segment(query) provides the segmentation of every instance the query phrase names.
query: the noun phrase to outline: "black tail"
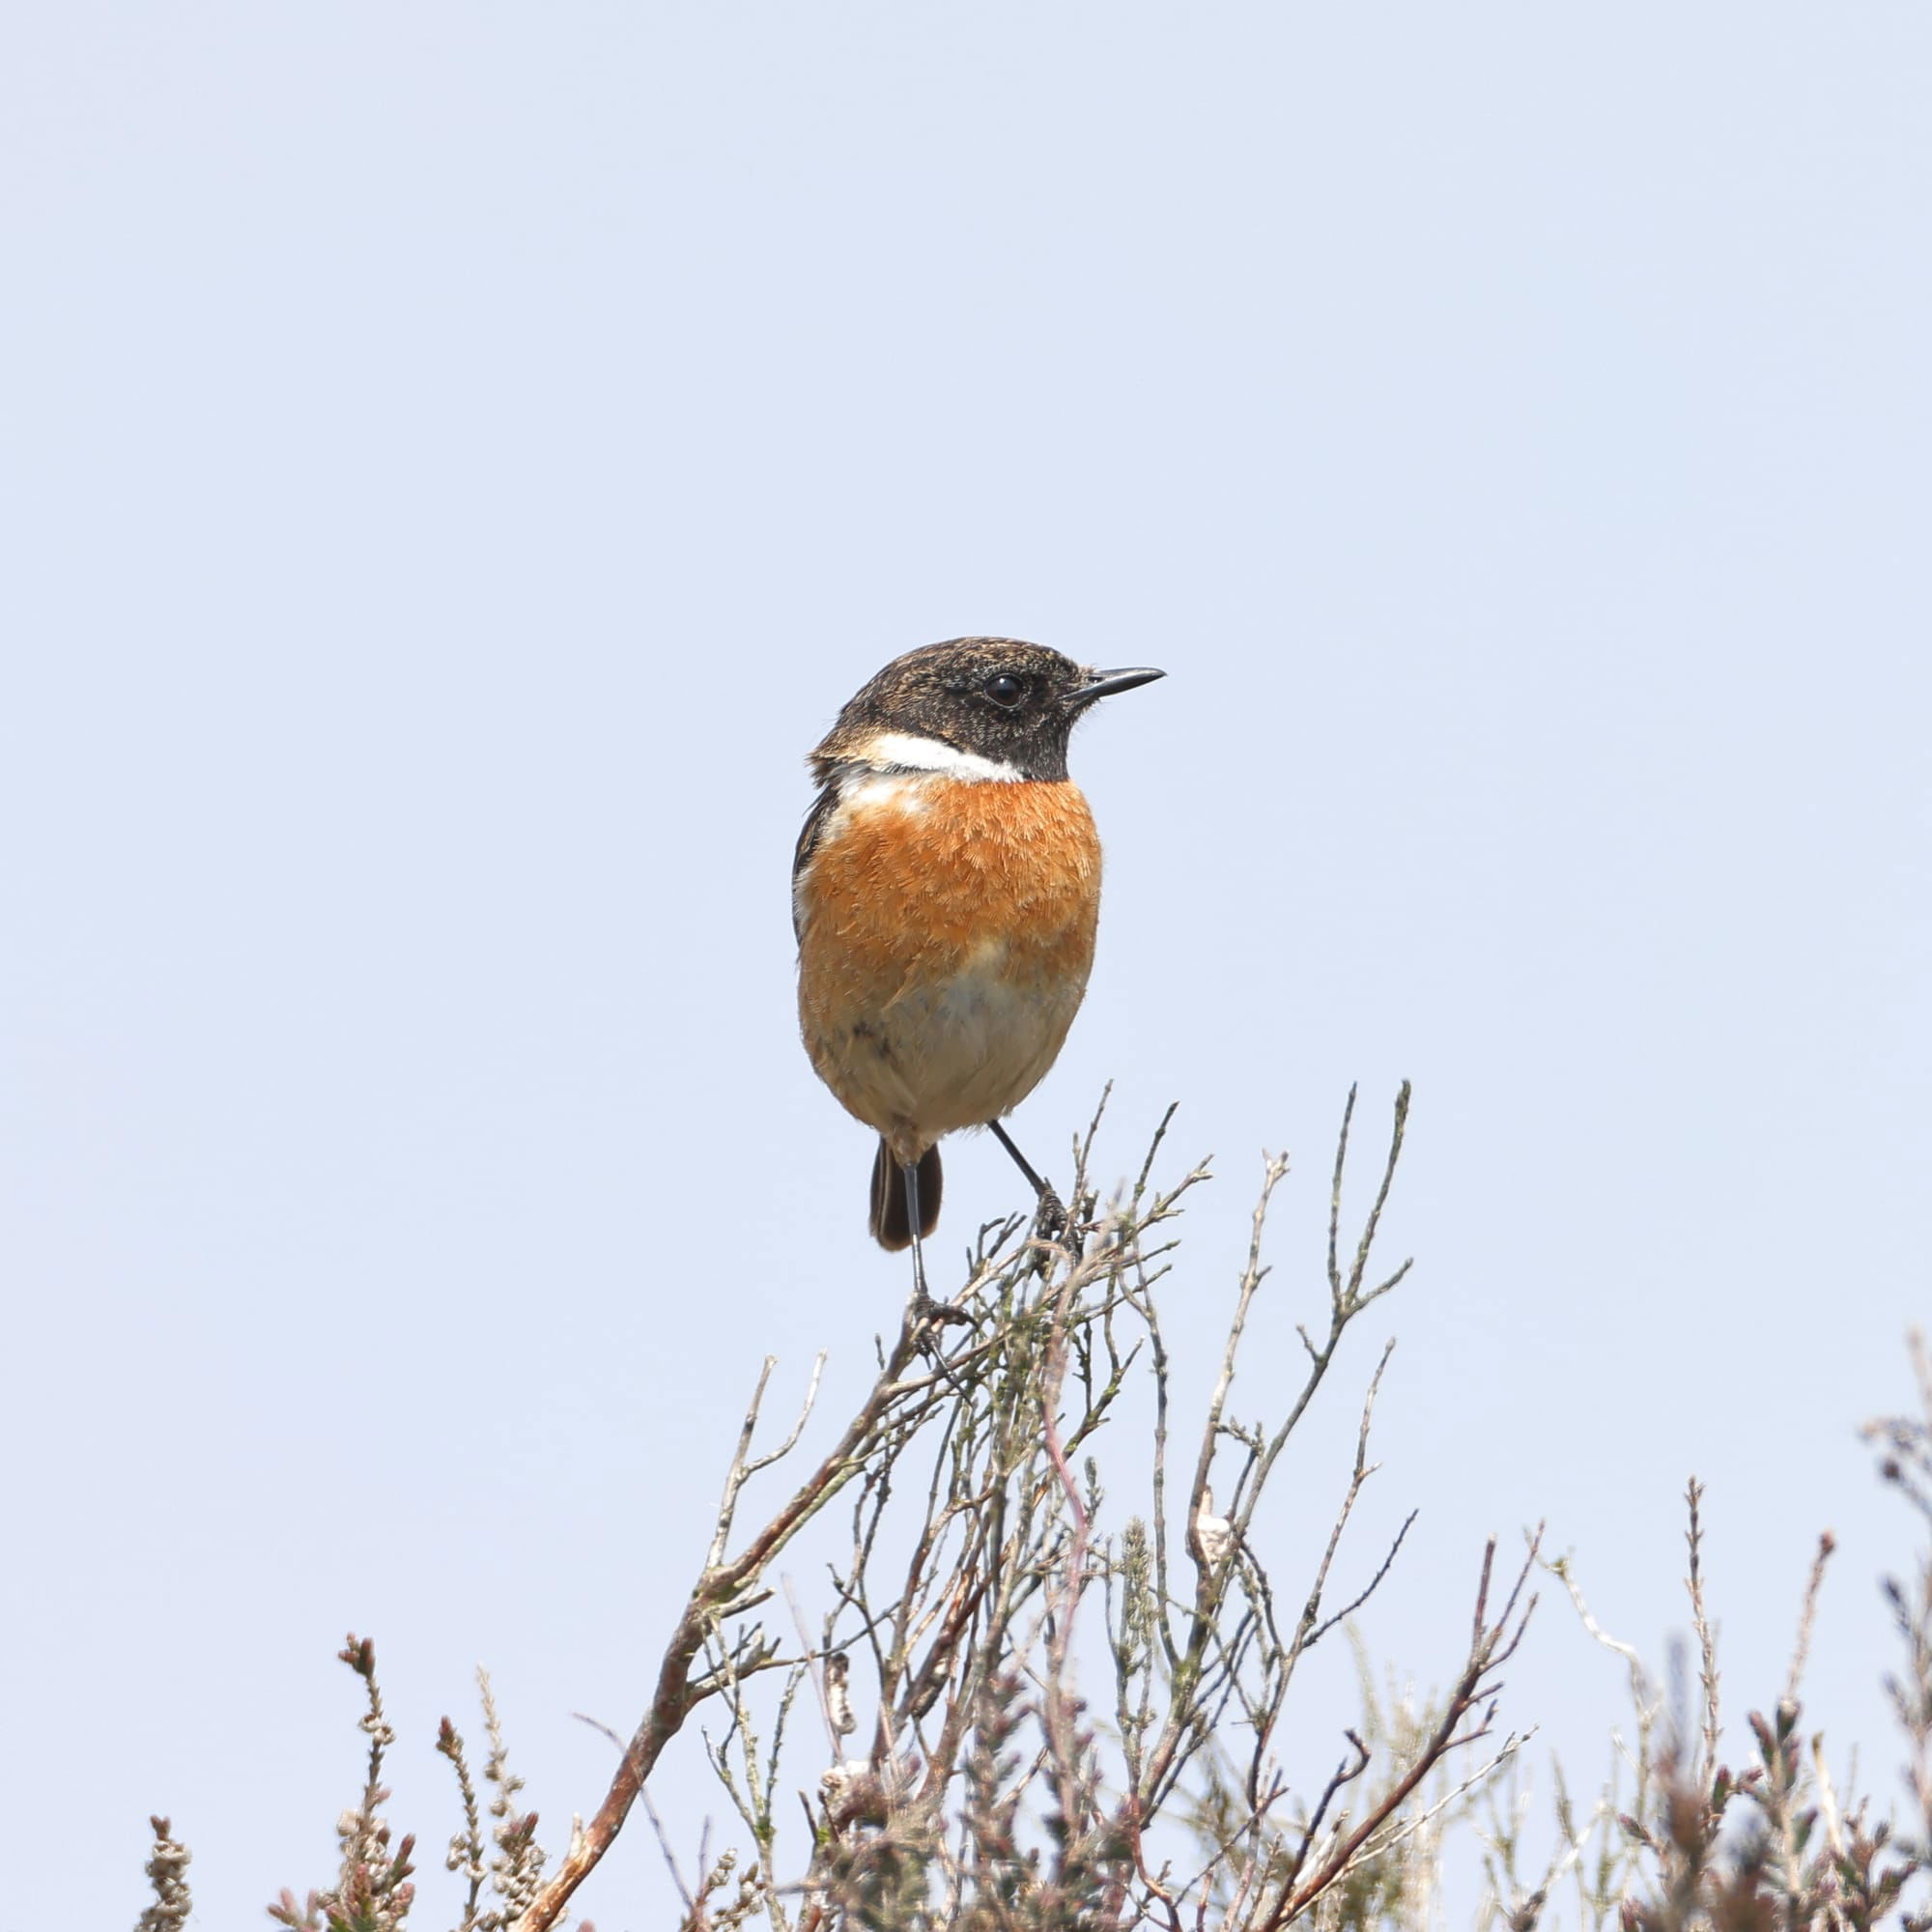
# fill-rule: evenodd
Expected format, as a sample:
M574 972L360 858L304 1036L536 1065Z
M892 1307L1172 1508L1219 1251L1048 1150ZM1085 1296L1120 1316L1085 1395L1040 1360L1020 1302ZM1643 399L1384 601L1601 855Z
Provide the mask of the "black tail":
M872 1172L869 1227L874 1237L889 1251L901 1251L912 1244L903 1172L881 1138ZM922 1239L931 1236L938 1220L943 1189L943 1177L938 1148L934 1145L920 1158L917 1171L921 1222L919 1233Z

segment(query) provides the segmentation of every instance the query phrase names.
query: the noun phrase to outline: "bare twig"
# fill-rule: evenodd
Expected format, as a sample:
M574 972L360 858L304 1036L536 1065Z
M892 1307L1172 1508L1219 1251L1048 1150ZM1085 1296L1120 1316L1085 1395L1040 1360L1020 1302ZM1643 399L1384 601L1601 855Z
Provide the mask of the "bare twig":
M722 1607L730 1605L801 1528L858 1472L883 1423L902 1412L909 1399L932 1403L931 1379L903 1386L900 1378L913 1354L922 1322L911 1311L874 1386L827 1456L735 1558L724 1558L738 1500L750 1473L750 1447L774 1361L767 1357L731 1463L706 1564L665 1651L652 1702L635 1731L606 1798L555 1873L526 1911L518 1932L545 1932L613 1842L664 1746L681 1727L701 1694L692 1684L691 1669Z
M1269 1916L1258 1922L1257 1932L1270 1932L1299 1916L1345 1874L1363 1847L1397 1814L1405 1802L1445 1754L1487 1734L1497 1687L1488 1681L1516 1651L1537 1603L1533 1595L1518 1614L1518 1605L1537 1558L1540 1529L1498 1614L1490 1616L1490 1588L1495 1547L1492 1539L1486 1549L1473 1610L1470 1649L1435 1729L1411 1765L1309 1877L1291 1875ZM1472 1715L1477 1719L1473 1728L1463 1728Z
M1688 1558L1687 1589L1691 1603L1693 1630L1698 1649L1701 1706L1701 1743L1697 1781L1708 1786L1717 1770L1720 1728L1719 1685L1716 1634L1706 1609L1702 1574L1702 1532L1700 1510L1705 1487L1692 1475L1688 1481L1686 1498L1689 1521L1687 1531Z

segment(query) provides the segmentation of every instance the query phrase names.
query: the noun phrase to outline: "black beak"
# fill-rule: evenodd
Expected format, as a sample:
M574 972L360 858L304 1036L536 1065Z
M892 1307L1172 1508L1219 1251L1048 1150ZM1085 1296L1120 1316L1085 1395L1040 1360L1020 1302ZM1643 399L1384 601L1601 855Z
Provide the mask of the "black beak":
M1091 672L1093 681L1074 690L1063 702L1069 711L1077 711L1103 697L1130 690L1163 677L1166 672L1151 667Z

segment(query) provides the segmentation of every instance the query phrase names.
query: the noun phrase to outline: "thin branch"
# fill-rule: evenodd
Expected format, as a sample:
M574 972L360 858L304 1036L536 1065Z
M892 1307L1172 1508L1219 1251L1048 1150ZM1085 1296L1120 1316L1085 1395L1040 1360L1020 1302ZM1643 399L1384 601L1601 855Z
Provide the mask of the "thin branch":
M1364 1845L1391 1819L1433 1769L1448 1752L1484 1735L1489 1727L1486 1716L1471 1732L1460 1728L1478 1704L1493 1698L1495 1688L1485 1681L1515 1653L1536 1605L1533 1596L1518 1617L1517 1606L1536 1560L1541 1533L1539 1529L1507 1599L1492 1622L1489 1614L1489 1596L1495 1547L1492 1539L1486 1548L1473 1612L1470 1650L1436 1728L1409 1767L1309 1879L1285 1886L1274 1910L1256 1930L1270 1932L1296 1918L1343 1876Z
M731 1603L810 1518L826 1506L860 1468L882 1422L908 1392L899 1380L923 1330L923 1319L910 1308L873 1388L832 1450L737 1558L722 1558L738 1496L747 1478L747 1456L774 1358L767 1358L729 1470L710 1554L664 1654L650 1706L640 1719L602 1804L525 1914L517 1932L546 1932L613 1843L660 1753L699 1700L690 1671L722 1605Z
M1798 1690L1808 1656L1818 1603L1827 1565L1836 1547L1833 1535L1828 1531L1821 1533L1804 1595L1800 1623L1791 1660L1784 1695L1784 1702L1795 1709L1798 1703Z
M1692 1609L1693 1629L1698 1648L1702 1719L1700 1757L1696 1781L1707 1790L1717 1771L1720 1731L1719 1682L1715 1630L1707 1614L1702 1580L1702 1531L1700 1508L1705 1487L1692 1475L1688 1482L1686 1495L1688 1514L1688 1590Z

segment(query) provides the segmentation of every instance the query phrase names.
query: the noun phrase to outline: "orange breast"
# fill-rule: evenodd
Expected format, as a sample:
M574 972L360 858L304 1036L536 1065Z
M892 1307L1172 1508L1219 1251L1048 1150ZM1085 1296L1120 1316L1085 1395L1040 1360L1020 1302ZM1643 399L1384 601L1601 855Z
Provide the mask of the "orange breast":
M1085 797L1071 781L977 782L923 777L861 785L827 827L800 882L802 1007L889 1000L906 983L939 981L1001 952L1001 975L1010 981L1086 980L1093 959L1102 857Z

